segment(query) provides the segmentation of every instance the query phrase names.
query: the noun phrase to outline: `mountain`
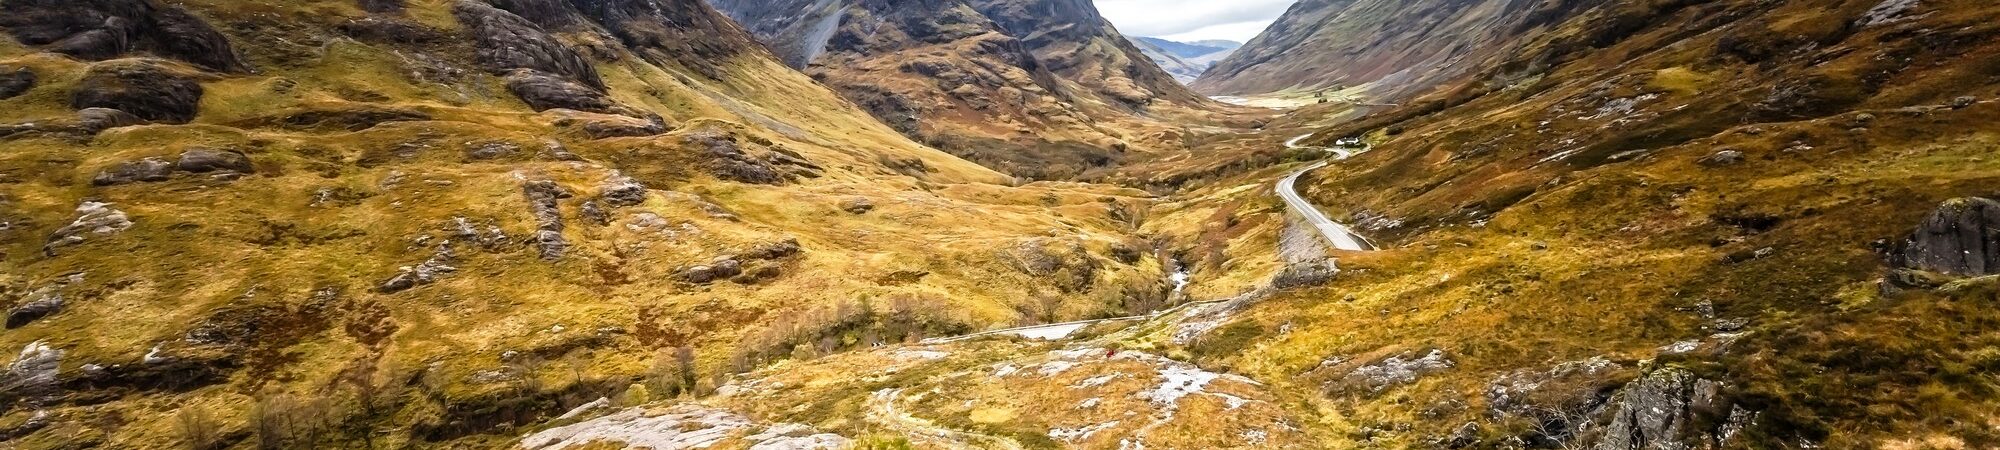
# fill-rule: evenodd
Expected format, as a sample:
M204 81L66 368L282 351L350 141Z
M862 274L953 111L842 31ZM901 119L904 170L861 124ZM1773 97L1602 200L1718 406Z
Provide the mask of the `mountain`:
M1386 104L1414 95L1506 56L1514 38L1547 25L1593 0L1499 0L1307 0L1296 3L1261 34L1218 63L1191 87L1207 95L1252 95L1289 90L1305 91L1361 87L1366 97Z
M0 250L0 311L8 317L0 341L0 445L12 448L497 448L518 446L519 431L606 396L627 405L713 391L739 373L814 347L832 351L1017 324L1133 314L1167 302L1166 265L1133 226L1155 199L1144 191L1078 183L1013 184L1012 178L916 142L780 60L730 19L696 0L287 1L11 0L0 4ZM1089 77L1102 89L1132 89L1114 109L1141 110L1188 94L1140 91L1134 79L1092 75L1119 65L993 34L999 22L966 12L990 49L1039 70L1006 70L1008 85L1089 91L1055 76Z
M1134 40L1153 45L1176 57L1183 58L1193 58L1212 55L1217 53L1230 51L1242 46L1242 43L1223 40L1209 40L1187 43L1149 37L1135 37Z
M788 61L838 91L910 137L1006 172L1032 179L1068 178L1124 160L1128 151L1144 154L1179 149L1180 142L1159 137L1180 128L1177 120L1202 121L1227 120L1212 102L1191 92L1150 61L1105 21L1087 0L954 0L899 2L880 0L779 1L713 0L716 6L736 19Z
M1225 57L1241 44L1230 41L1209 40L1200 44L1175 42L1157 38L1137 37L1131 39L1135 46L1157 65L1183 83L1191 83L1207 70L1212 63Z

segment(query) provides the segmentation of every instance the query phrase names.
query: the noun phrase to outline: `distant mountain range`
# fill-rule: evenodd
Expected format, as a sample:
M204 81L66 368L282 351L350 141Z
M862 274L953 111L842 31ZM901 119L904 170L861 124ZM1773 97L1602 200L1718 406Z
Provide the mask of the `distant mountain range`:
M1215 63L1225 58L1241 47L1243 43L1225 40L1207 40L1188 42L1175 41L1151 37L1131 37L1130 40L1147 56L1182 83L1190 83L1197 79Z

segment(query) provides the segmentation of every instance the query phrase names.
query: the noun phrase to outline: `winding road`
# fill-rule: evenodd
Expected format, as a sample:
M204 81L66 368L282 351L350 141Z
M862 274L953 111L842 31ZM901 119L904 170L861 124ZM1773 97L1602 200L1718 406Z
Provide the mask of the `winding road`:
M1354 233L1346 226L1333 221L1301 196L1296 188L1297 180L1306 173L1329 165L1333 161L1322 161L1301 169L1280 180L1276 187L1276 193L1285 202L1287 206L1300 214L1336 249L1352 251L1367 251L1376 248L1364 238ZM1322 148L1337 155L1335 161L1349 158L1356 153L1340 148ZM1311 136L1307 134L1288 140L1285 144L1286 148L1295 149L1313 148L1299 145L1299 142Z

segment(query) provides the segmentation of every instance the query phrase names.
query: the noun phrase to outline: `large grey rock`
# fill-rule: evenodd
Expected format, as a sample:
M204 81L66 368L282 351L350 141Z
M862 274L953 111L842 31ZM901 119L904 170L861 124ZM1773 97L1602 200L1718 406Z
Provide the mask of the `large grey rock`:
M114 128L147 124L147 121L132 114L119 110L107 108L93 108L80 109L77 113L77 126L83 134L95 134L102 131Z
M628 176L620 174L615 174L600 185L599 192L605 203L614 206L633 206L645 203L647 196L647 188L636 180Z
M65 305L65 300L61 292L48 292L37 296L33 299L22 304L9 312L6 319L5 328L12 329L21 327L30 323L61 311Z
M175 169L193 173L225 172L248 173L254 172L254 168L248 157L239 152L207 149L191 149L182 153Z
M170 67L164 62L146 59L129 59L96 63L90 67L72 93L71 106L76 109L105 108L120 110L149 121L171 123L186 123L195 119L204 90L194 78Z
M6 371L0 374L0 397L24 396L29 397L43 396L53 393L58 387L61 359L64 352L54 348L42 341L37 341L26 346L15 360L9 364Z
M1456 365L1442 350L1433 349L1422 357L1413 358L1408 355L1395 355L1372 364L1356 368L1345 375L1331 386L1337 391L1364 391L1378 393L1390 387L1414 382L1422 376L1450 369Z
M78 217L71 223L59 229L50 236L43 249L45 255L54 256L57 249L83 244L91 236L104 236L117 234L131 227L133 223L124 212L113 208L111 204L92 201L83 201L77 209Z
M1272 286L1279 289L1286 289L1299 287L1320 286L1334 278L1339 272L1332 261L1325 259L1288 265L1273 278Z
M1976 276L2000 273L2000 201L1983 198L1962 198L1946 201L1924 219L1914 231L1899 243L1893 251L1892 262L1901 267L1964 276Z
M516 69L506 73L505 78L509 90L535 110L542 111L557 109L566 109L607 114L617 114L625 110L601 91L568 78L547 72L533 69Z
M174 163L158 158L149 157L136 160L119 163L103 170L93 177L92 184L98 186L109 186L141 182L153 182L169 180L174 169Z
M7 99L21 95L33 87L37 81L37 73L26 67L18 67L10 70L5 70L5 74L0 74L0 99Z
M436 247L431 257L418 265L400 268L398 273L377 286L377 290L383 293L394 293L433 283L445 277L457 272L457 268L451 265L456 258L456 254L447 242Z

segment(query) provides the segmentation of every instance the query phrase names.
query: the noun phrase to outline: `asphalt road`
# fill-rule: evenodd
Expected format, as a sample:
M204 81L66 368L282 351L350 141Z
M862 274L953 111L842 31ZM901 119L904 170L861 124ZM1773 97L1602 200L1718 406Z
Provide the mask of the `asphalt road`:
M1330 219L1299 194L1296 188L1297 180L1306 173L1329 165L1333 161L1322 161L1301 169L1280 180L1276 187L1276 193L1285 202L1288 207L1301 214L1335 248L1340 250L1359 251L1373 250L1374 246L1364 238L1354 233L1347 227ZM1284 144L1291 149L1309 148L1297 143L1310 136L1310 134L1291 139ZM1323 150L1335 153L1338 160L1350 157L1354 154L1344 149L1328 148Z

